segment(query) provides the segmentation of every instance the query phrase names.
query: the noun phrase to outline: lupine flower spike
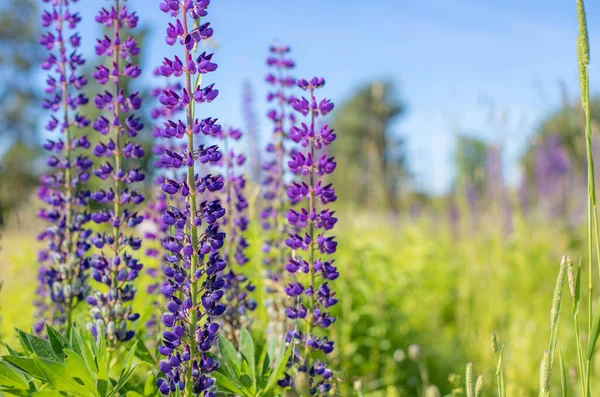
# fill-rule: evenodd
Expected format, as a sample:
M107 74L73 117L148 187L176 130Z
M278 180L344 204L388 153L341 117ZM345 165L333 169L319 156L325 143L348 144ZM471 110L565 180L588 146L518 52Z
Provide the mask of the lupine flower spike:
M289 104L292 98L288 93L295 84L295 80L287 74L296 65L288 56L291 49L287 46L270 46L270 53L266 64L274 70L265 77L266 82L274 88L267 94L267 101L274 105L266 114L274 124L272 141L266 147L267 157L262 169L263 175L262 185L263 189L262 197L265 204L260 215L262 225L266 238L263 248L266 271L267 290L270 294L267 305L270 320L267 333L276 337L282 336L289 327L289 323L285 315L285 294L282 290L285 278L286 246L281 236L287 235L288 225L285 219L285 212L290 204L285 194L285 160L289 150L289 130L295 121L295 115Z
M231 144L241 139L242 135L241 130L230 128L220 132L219 137L224 141L225 155L222 160L221 165L225 175L225 187L221 197L227 211L221 221L227 236L227 242L224 248L224 257L229 266L229 270L224 274L225 286L225 299L228 306L222 320L225 335L232 343L237 344L241 327L250 327L249 311L253 311L256 307L256 303L249 295L255 288L240 269L250 260L246 255L248 243L244 235L249 223L248 213L248 203L246 197L246 179L240 170L246 161L246 156L236 153ZM241 268L234 271L233 264Z
M156 106L152 107L150 114L154 122L152 136L154 140L152 151L155 160L153 166L157 170L155 182L156 186L160 186L167 178L170 171L163 166L161 156L168 150L175 152L180 151L186 146L183 141L179 142L164 138L166 136L164 122L174 117L176 113L180 112L186 108L180 106L173 109L169 109L163 106L158 100L164 90L180 91L183 87L177 82L172 83L167 82L159 85L151 91L151 95L155 100ZM168 258L168 253L161 244L170 235L171 227L162 221L162 215L168 209L169 201L165 192L158 188L153 199L148 204L148 210L144 214L148 227L144 233L144 238L155 243L146 245L145 253L148 257L156 258L156 264L162 264ZM160 266L146 266L146 272L154 281L148 285L147 292L151 299L155 310L146 323L146 331L149 336L157 335L160 324L160 315L164 305L159 293L160 287L165 285L166 281L162 275ZM154 72L155 76L162 77L158 67ZM186 201L180 199L178 205Z
M290 226L296 228L297 233L290 233L286 243L293 252L285 269L295 277L284 290L293 302L286 310L288 318L299 321L300 327L290 332L288 342L297 344L297 354L300 360L299 371L308 373L310 395L324 395L330 391L332 384L333 372L328 368L325 360L317 357L329 354L333 349L333 342L324 337L318 337L317 328L328 328L336 319L330 315L329 308L338 302L329 284L339 276L333 260L324 258L336 252L337 245L334 236L328 236L328 232L333 228L338 220L327 206L337 199L334 188L324 179L336 169L336 163L333 157L329 157L324 149L337 138L332 129L325 125L320 128L316 128L317 119L326 116L334 107L333 103L327 99L317 100L315 90L324 86L325 82L321 77L308 80L298 80L297 86L308 93L308 98L296 98L291 101L292 107L303 116L309 116L309 124L303 123L292 128L290 138L306 149L292 153L288 165L290 171L305 180L290 184L287 190L288 197L299 206L295 209L290 209L286 215ZM289 386L292 380L289 376L279 382L281 386Z
M123 78L136 79L141 72L134 59L140 51L135 39L126 33L128 29L135 29L139 20L134 12L130 12L120 0L115 0L110 8L102 8L95 17L98 23L111 29L111 34L98 39L95 50L98 57L106 57L106 64L97 65L93 76L105 90L94 97L94 104L102 112L92 125L103 137L93 150L94 155L102 160L94 172L95 176L106 183L104 187L92 193L92 199L103 206L91 216L96 224L106 224L111 226L111 230L93 235L89 241L102 252L91 259L92 276L95 281L106 285L107 289L98 290L87 298L93 320L90 327L94 336L103 329L109 343L113 348L120 342L130 340L135 334L131 323L139 318L139 314L133 313L131 303L136 293L134 282L143 266L131 253L141 248L141 239L129 233L125 228L134 228L143 221L143 216L136 212L136 206L144 201L144 196L133 186L146 178L139 168L124 169L124 161L139 159L144 156L144 149L133 140L144 127L139 118L133 112L140 109L141 99L138 92L128 93L123 90Z
M171 204L161 220L175 231L162 244L169 253L163 270L168 282L161 290L168 302L162 321L166 329L158 352L163 356L158 368L166 375L158 380L159 391L164 395L176 395L180 391L185 397L200 396L215 397L215 379L209 375L218 368L218 362L208 353L218 336L219 326L215 318L224 313L227 307L221 302L225 281L222 276L227 265L218 252L224 244L225 234L219 230L219 220L226 214L219 200L201 199L208 196L215 197L225 184L222 176L211 174L201 176L196 171L197 162L206 167L220 163L222 156L217 146L194 145L194 136L217 136L222 129L215 118L199 120L194 117L195 105L213 101L219 95L213 84L201 87L202 76L217 69L217 64L212 62L213 54L194 54L197 44L212 37L213 31L209 23L200 24L199 18L206 16L210 0L162 0L159 9L175 18L166 28L166 43L178 48L179 54L164 60L159 72L165 77L184 77L183 89L164 89L158 100L168 109L184 106L187 114L184 120L173 119L166 122L163 135L177 143L186 137L187 145L183 150L165 150L161 157L162 165L172 171L173 175L162 182L161 188L170 198ZM176 205L180 197L186 201L184 205Z
M89 192L85 190L85 184L89 177L89 170L92 165L91 160L83 154L91 146L86 136L81 134L81 129L87 127L91 121L77 112L79 107L86 104L88 100L80 91L88 83L80 70L85 61L78 51L81 39L75 30L81 19L78 13L72 11L71 6L77 0L42 0L51 7L42 12L42 25L46 30L39 41L48 52L41 67L49 73L45 91L48 96L43 102L43 107L53 113L44 129L57 135L42 145L50 154L46 162L52 171L41 178L39 197L47 206L40 210L39 216L50 225L39 235L38 239L47 243L39 253L40 268L37 307L37 315L41 320L33 327L36 332L42 332L44 321L56 327L64 326L69 333L74 307L86 297L88 289L87 282L89 263L86 253L90 247L88 240L90 233L86 226L91 217L86 210Z

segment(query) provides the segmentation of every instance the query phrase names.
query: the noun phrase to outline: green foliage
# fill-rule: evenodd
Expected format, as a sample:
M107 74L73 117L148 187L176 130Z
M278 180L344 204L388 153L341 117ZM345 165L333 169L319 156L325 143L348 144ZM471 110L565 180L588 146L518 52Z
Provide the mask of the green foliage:
M219 390L242 396L252 397L281 395L277 381L282 378L292 352L292 345L286 346L278 346L282 341L271 340L261 346L255 344L250 333L243 327L240 336L239 351L225 338L220 338L218 344L219 354L222 364L216 374L217 383Z
M136 355L137 341L132 344L112 363L113 352L109 351L102 332L96 341L89 332L76 328L72 329L70 341L50 326L46 326L47 340L17 329L18 338L21 345L21 353L8 346L9 354L2 357L0 361L0 391L10 395L23 396L52 396L65 395L81 397L111 397L121 395L125 392L133 396L154 396L158 393L153 384L129 382L141 362L135 360ZM150 372L147 378L155 380Z

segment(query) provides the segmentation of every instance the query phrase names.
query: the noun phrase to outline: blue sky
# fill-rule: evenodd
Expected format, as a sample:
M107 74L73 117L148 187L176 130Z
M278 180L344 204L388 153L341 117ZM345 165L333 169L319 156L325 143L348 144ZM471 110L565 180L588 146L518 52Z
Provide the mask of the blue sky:
M507 179L514 182L518 177L517 159L538 121L560 103L558 80L563 79L574 98L578 92L574 43L577 30L574 0L235 0L213 0L207 19L212 23L218 45L216 58L220 70L210 76L221 91L218 100L201 109L206 115L215 116L230 125L241 125L241 101L243 80L252 79L263 133L266 137L270 126L263 116L266 111L263 77L267 70L264 62L268 46L276 40L291 45L297 65L296 75L300 77L323 76L328 80L324 94L340 104L358 87L374 79L386 78L396 81L399 95L409 104L408 115L393 127L406 138L411 166L419 187L431 191L445 191L452 179L452 155L456 131L465 131L505 147ZM143 24L153 28L149 46L143 49L146 68L160 64L163 55L171 52L164 42L164 28L170 17L158 10L159 0L129 0L129 7L137 11ZM595 64L595 53L600 54L600 1L588 1L587 8L592 47L591 88L600 88L600 63ZM94 38L100 29L92 19L98 5L109 1L80 1L76 6L86 21L80 29L88 52L93 50Z

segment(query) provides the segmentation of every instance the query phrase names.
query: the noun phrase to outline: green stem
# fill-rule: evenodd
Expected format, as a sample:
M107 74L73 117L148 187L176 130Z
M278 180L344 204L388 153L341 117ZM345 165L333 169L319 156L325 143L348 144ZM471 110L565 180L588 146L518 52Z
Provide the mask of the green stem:
M190 218L188 226L193 250L190 269L190 297L192 301L192 307L190 310L190 320L188 334L188 342L193 356L197 351L195 337L196 324L198 320L197 315L197 309L198 281L196 278L196 273L198 266L198 238L197 229L195 225L196 213L196 199L195 166L192 161L187 170L187 181L190 192L188 198L188 202L190 206ZM187 121L187 127L186 132L188 136L187 149L189 153L193 153L194 149L194 142L192 129L194 117L193 98L186 107ZM190 363L186 372L185 397L193 397L192 367ZM184 38L188 33L187 8L182 4L182 21L184 29ZM186 88L191 97L193 95L190 71L186 71ZM185 47L185 59L189 59L190 51Z

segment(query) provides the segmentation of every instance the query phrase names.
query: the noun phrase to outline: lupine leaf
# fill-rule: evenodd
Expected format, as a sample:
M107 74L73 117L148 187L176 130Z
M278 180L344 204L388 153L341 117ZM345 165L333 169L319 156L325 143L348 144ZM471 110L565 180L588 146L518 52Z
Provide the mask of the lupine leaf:
M30 345L33 352L37 356L44 359L54 361L59 361L59 359L54 352L51 345L49 341L46 340L31 334L26 334L26 337Z
M85 341L78 329L74 328L72 332L73 346L77 345L81 351L80 350L80 354L85 362L87 367L92 373L96 374L100 373L98 367L89 344ZM74 351L78 352L77 351L74 347Z
M119 378L116 385L110 392L107 396L113 396L126 384L134 370L137 365L133 365L133 359L134 359L137 346L137 340L129 350L125 359L123 365Z
M241 361L235 348L226 338L218 338L218 348L220 353L226 364L230 366L235 372L238 377L240 375L241 365Z
M268 351L268 346L264 345L257 365L257 369L261 372L256 376L260 379L259 380L263 378L268 371L270 367L270 361L271 356L269 356Z
M5 388L28 389L28 383L24 377L18 372L5 363L0 362L0 385Z
M157 396L158 394L158 389L156 385L156 379L154 375L150 372L149 372L144 385L144 396Z
M51 327L46 323L46 331L51 348L54 353L59 359L61 362L65 360L66 356L63 349L67 349L71 347L67 339L57 331Z
M245 394L241 387L236 386L233 381L234 378L231 378L226 375L219 372L215 372L211 375L215 377L219 390L223 390L240 395Z
M67 396L67 394L66 393L62 393L54 390L45 390L41 391L38 391L31 394L31 397L60 397Z
M33 350L29 341L26 333L18 329L16 329L21 345L24 351L25 355L30 356L33 352Z
M239 347L243 357L247 361L250 373L250 376L253 382L254 387L256 387L256 373L255 352L254 343L252 337L248 331L243 327L240 332L240 336Z
M44 380L45 378L43 372L41 372L35 363L33 359L20 356L4 356L3 359L8 362L20 369L28 375L35 378Z
M228 365L226 364L221 366L220 366L217 372L224 376L225 378L229 380L229 382L233 383L237 390L238 389L243 389L243 386L239 378L241 375L241 371L240 374L236 374L232 368Z
M89 369L86 364L83 358L75 352L69 349L65 349L65 353L67 357L65 364L69 373L73 376L77 375L79 377L83 380L86 386L92 390L96 390L96 380L93 373Z
M84 380L84 375L76 370L75 369L75 365L68 369L67 365L62 363L38 357L34 359L36 364L42 373L43 373L46 380L53 388L58 390L84 397L96 397L97 393L93 387L91 390Z
M14 350L10 345L6 344L5 345L10 355L17 356L22 356L22 354Z
M293 343L290 343L285 351L285 353L279 357L278 361L277 361L265 388L265 391L267 391L274 387L276 383L282 376L293 350ZM280 350L283 351L283 349Z
M593 318L591 333L588 341L587 354L587 360L591 360L593 353L594 347L600 334L600 297L598 301Z

